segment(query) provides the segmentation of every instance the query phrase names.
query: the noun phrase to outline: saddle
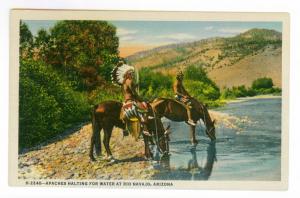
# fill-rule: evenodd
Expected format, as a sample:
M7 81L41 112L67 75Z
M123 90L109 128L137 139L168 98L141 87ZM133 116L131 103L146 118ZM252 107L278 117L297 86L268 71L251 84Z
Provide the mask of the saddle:
M192 105L190 98L182 96L183 95L177 95L176 93L175 98L178 102L182 103L186 106L187 106L191 109L192 108L191 103Z
M136 121L139 117L142 121L143 119L142 113L143 114L148 112L148 107L146 103L147 102L141 102L130 101L123 103L123 104L122 108L127 119L134 121Z
M126 123L126 127L132 136L137 140L141 133L141 120L142 122L144 121L143 114L148 112L148 107L146 103L144 102L126 101L128 102L123 103L122 109L126 119L127 119Z

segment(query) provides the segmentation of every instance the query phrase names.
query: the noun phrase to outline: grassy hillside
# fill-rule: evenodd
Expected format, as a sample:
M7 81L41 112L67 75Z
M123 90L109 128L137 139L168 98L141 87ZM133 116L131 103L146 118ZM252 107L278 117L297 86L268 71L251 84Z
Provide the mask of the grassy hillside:
M183 69L191 65L195 65L202 66L207 72L210 78L214 80L220 88L243 85L250 86L254 79L265 77L271 77L276 87L281 87L281 46L282 42L280 33L273 30L263 29L252 29L250 30L231 38L211 38L189 43L177 44L160 47L147 51L138 53L127 58L129 62L138 68L149 67L154 71L158 71L162 73L174 75L179 68Z

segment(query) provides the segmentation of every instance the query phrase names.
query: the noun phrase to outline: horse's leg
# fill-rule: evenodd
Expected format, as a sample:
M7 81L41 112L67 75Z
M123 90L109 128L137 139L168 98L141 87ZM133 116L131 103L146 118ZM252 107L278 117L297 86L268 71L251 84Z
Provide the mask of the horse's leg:
M90 151L89 156L92 161L95 161L94 154L93 156L94 149L95 149L97 156L101 155L101 136L100 132L102 128L101 128L100 124L96 118L94 113L92 116L92 133L90 147Z
M197 142L196 137L195 130L196 126L190 126L190 136L192 145L197 145L198 144L198 140Z
M153 157L153 155L150 150L149 146L149 142L148 137L147 138L144 134L143 136L144 143L145 149L144 154L146 159L152 159Z
M106 150L107 155L110 159L112 156L112 155L109 144L112 132L113 126L108 126L104 127L104 138L103 142Z
M102 152L101 153L102 148L101 141L101 129L96 130L98 131L95 135L95 140L94 138L95 142L95 151L97 156L101 156Z
M94 149L95 141L95 137L94 130L91 137L90 148L89 156L91 161L95 161L96 160L93 153Z

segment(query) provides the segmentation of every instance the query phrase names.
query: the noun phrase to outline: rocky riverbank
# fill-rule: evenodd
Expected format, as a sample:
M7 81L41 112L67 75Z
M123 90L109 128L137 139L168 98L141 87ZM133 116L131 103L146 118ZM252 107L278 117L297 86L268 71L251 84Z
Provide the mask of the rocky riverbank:
M118 160L112 163L104 159L99 159L95 162L91 162L88 155L89 151L90 140L92 129L90 123L82 127L77 131L70 135L54 143L44 146L39 149L27 152L19 155L19 172L18 170L19 179L149 179L156 172L149 161L144 160L143 156L144 148L144 144L142 140L135 141L131 136L123 137L122 132L118 129L114 129L111 141L111 149L115 158ZM103 156L105 156L105 151L103 147L102 150Z
M114 129L111 140L111 149L116 161L112 163L104 158L106 157L98 158L96 162L91 162L88 153L89 153L90 139L92 131L91 124L86 124L68 135L59 138L55 141L44 146L37 147L36 149L19 155L18 167L19 165L18 174L19 179L141 179L150 179L159 171L154 168L151 162L144 159L144 144L141 138L137 142L130 136L124 137L120 129ZM222 124L229 128L233 128L238 132L239 128L235 123L242 122L248 122L247 118L239 118L215 111L210 111L211 117L217 120L217 125ZM105 150L102 143L102 153L105 157Z

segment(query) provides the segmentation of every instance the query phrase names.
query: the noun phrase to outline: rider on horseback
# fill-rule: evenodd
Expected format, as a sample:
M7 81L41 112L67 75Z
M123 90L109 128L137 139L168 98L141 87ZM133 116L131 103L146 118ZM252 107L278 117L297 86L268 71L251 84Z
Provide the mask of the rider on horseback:
M142 126L145 121L145 117L143 114L147 112L148 108L147 103L143 101L143 100L138 94L136 90L137 86L134 79L134 67L126 64L122 61L118 63L118 65L113 69L112 74L112 81L122 86L122 91L124 95L124 101L123 106L120 117L126 124L130 120L139 119L142 124ZM125 135L129 133L127 131L122 131Z
M184 76L181 70L177 74L176 79L178 79L174 82L173 86L173 90L175 94L175 99L180 102L183 103L187 111L188 119L188 124L195 126L196 124L193 120L192 118L191 111L192 108L190 99L191 97L187 91L185 89L183 85L183 78Z

